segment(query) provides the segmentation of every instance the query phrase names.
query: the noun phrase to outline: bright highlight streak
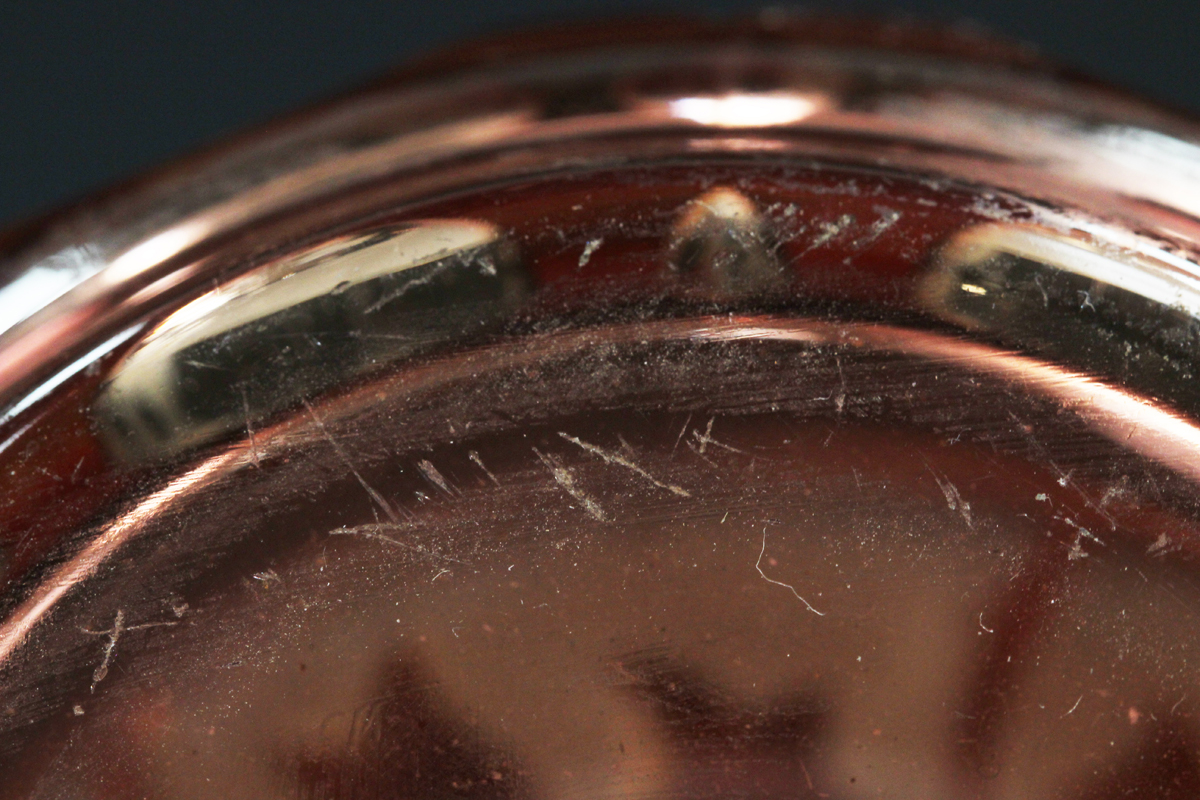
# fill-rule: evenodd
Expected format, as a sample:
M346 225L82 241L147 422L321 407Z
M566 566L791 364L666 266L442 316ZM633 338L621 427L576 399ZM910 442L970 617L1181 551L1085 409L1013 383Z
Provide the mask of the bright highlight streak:
M781 125L797 122L810 116L820 108L815 99L791 94L729 94L715 97L690 97L669 101L669 112L672 117L718 127L757 127Z
M111 522L75 556L57 568L0 626L0 664L4 664L23 643L36 626L51 612L63 597L93 575L131 538L141 531L148 522L180 499L215 480L240 461L245 461L247 446L230 449L208 460L147 497L139 504Z
M143 325L139 323L114 336L75 361L31 391L15 404L0 414L0 424L6 423L40 400L47 396L70 378L118 347L140 331ZM7 445L0 445L0 453L5 449Z
M103 280L112 285L119 284L156 266L180 253L212 233L212 223L202 219L183 222L152 236L129 249L113 260L102 272Z

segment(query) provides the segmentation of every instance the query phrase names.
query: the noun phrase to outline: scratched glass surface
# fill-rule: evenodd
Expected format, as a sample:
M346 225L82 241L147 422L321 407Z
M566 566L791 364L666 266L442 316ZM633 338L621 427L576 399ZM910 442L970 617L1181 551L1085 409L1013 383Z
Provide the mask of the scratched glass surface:
M1193 123L1101 87L1067 81L1016 50L916 29L768 17L732 30L700 23L549 36L436 64L247 138L7 240L0 375L6 411L0 431L0 798L997 798L1191 798L1200 795L1200 382L1200 169Z

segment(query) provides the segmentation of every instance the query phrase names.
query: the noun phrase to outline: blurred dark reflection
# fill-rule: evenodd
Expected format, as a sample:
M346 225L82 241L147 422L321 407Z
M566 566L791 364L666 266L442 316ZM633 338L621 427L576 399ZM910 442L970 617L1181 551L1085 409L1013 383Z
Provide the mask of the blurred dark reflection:
M222 439L231 432L252 429L270 415L337 384L452 341L479 334L523 301L529 285L511 245L504 242L492 225L464 220L445 220L356 234L262 267L193 301L161 322L110 374L96 402L95 414L109 445L126 460L165 458Z

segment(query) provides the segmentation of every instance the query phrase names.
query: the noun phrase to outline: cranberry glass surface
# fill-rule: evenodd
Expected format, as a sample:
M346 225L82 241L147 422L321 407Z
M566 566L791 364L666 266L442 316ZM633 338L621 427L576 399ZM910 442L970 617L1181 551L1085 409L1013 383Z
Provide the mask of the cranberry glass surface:
M0 295L0 798L840 798L1192 798L1200 794L1200 383L1200 129L1192 121L964 34L773 15L747 24L665 23L546 33L474 46L176 165L5 237Z

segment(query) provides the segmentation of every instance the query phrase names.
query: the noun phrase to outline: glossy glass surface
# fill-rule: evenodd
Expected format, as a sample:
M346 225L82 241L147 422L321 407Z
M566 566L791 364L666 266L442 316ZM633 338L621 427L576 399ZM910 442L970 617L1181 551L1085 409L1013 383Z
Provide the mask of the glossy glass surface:
M1200 513L1198 167L1193 123L1100 88L1068 81L1016 55L921 31L770 18L735 30L682 25L488 50L367 91L204 156L9 240L0 372L6 407L1 434L0 798L430 798L1185 798L1199 794Z

